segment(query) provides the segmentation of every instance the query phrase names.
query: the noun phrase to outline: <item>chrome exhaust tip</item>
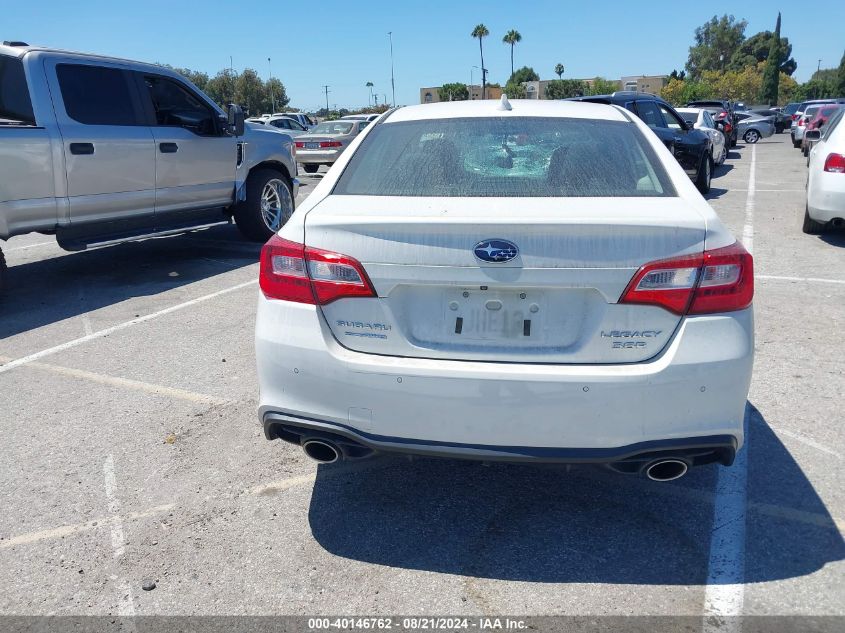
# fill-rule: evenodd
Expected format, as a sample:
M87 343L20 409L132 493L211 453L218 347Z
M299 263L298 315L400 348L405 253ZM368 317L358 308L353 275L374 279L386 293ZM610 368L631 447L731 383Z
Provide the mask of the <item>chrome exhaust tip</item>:
M307 439L302 444L302 448L304 452L308 457L317 462L323 464L330 464L338 461L341 456L340 450L333 444L321 439Z
M687 462L680 459L669 458L667 459L659 459L652 462L647 465L644 470L645 476L652 481L661 482L665 482L675 480L681 478L688 472L689 466Z

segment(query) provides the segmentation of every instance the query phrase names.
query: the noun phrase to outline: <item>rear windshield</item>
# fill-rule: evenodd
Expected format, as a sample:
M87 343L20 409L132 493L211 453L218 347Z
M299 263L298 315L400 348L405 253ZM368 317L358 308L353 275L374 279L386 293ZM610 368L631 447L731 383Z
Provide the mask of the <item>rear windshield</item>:
M334 122L324 122L319 124L310 131L319 134L349 134L354 124L353 123L336 121Z
M676 195L664 168L639 130L632 123L565 118L501 117L492 118L435 119L381 124L372 129L352 158L333 191L336 195L467 197L656 197Z
M19 124L35 125L34 117L28 88L21 59L8 56L0 55L0 125Z

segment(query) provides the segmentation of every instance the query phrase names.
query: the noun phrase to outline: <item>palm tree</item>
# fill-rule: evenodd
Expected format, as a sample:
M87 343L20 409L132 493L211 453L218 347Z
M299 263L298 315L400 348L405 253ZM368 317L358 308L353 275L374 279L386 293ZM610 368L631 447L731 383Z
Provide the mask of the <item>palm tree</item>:
M374 85L372 82L369 81L364 85L369 88L370 96L370 105L372 105L373 95L372 89Z
M481 60L482 84L482 99L486 99L486 70L484 65L482 39L489 35L489 31L484 24L479 24L472 30L471 37L479 39L479 44Z
M557 74L560 80L562 77L563 72L564 74L565 69L563 64L559 63L555 66L554 70L555 74Z
M502 40L504 44L509 44L511 48L511 65L512 71L511 76L514 72L514 61L513 57L514 49L515 44L520 42L522 38L520 33L517 31L512 29L506 33Z

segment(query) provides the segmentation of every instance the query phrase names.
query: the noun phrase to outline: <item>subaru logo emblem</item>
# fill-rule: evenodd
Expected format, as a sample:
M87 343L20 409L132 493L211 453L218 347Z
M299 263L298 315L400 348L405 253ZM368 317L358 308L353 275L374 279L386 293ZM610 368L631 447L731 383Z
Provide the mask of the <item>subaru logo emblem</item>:
M483 262L498 263L503 263L508 262L516 258L519 252L518 247L513 243L509 241L500 239L489 239L478 243L473 250L475 257Z

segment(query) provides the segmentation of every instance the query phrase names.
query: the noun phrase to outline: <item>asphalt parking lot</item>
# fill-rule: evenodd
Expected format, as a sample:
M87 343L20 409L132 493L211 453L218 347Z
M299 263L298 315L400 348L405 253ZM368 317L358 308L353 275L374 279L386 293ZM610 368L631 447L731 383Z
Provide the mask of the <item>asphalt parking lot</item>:
M81 253L65 253L48 237L30 234L5 243L10 285L0 305L0 615L262 614L673 615L704 616L705 624L729 615L845 615L845 463L843 324L845 320L845 233L811 236L801 233L807 167L784 133L752 146L740 144L716 172L709 202L755 256L757 358L747 411L748 446L733 469L705 466L676 482L660 484L591 467L559 468L383 457L363 462L318 467L293 446L265 440L257 420L253 335L259 246L243 241L231 225ZM320 177L302 175L304 197Z

